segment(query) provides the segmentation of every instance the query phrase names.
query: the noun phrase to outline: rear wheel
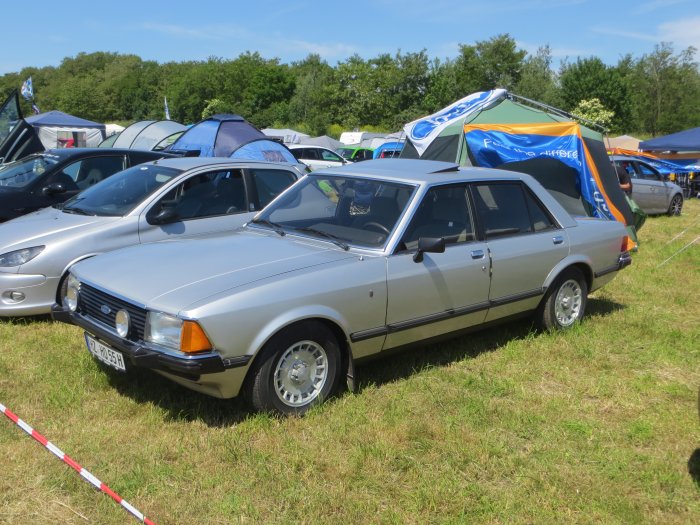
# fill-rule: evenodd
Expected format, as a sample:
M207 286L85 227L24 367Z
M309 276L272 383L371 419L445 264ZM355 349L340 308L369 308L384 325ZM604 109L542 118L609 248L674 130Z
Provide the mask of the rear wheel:
M588 289L587 283L581 271L576 268L569 268L560 275L555 282L548 290L537 312L537 321L540 327L545 330L560 330L569 328L582 319L585 311Z
M682 211L683 202L683 198L680 194L676 194L672 199L667 213L670 216L680 216Z
M339 383L341 357L339 345L332 331L319 321L308 321L284 329L270 339L262 350L257 363L252 371L245 388L245 395L255 410L276 412L285 415L301 415L313 406L322 402L335 392Z

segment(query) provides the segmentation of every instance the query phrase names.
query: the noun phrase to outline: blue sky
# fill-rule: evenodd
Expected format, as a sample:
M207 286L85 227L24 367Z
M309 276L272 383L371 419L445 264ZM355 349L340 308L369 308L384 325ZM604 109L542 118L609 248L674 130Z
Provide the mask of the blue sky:
M135 54L144 59L162 62L206 59L213 56L231 60L246 51L256 51L266 58L278 58L285 63L302 59L311 53L318 53L332 66L354 54L369 58L385 53L426 51L431 58L452 58L458 55L459 44L471 44L501 34L509 34L521 49L534 54L540 46L549 45L556 60L596 56L613 65L627 52L637 58L650 53L659 42L671 42L676 53L692 45L700 50L700 0L523 0L478 1L464 0L357 0L342 2L307 0L255 0L246 2L201 0L185 3L157 0L118 0L110 2L75 0L68 2L37 0L33 3L15 2L2 7L4 49L0 57L0 74L19 71L25 67L58 66L64 57L86 52L104 51Z

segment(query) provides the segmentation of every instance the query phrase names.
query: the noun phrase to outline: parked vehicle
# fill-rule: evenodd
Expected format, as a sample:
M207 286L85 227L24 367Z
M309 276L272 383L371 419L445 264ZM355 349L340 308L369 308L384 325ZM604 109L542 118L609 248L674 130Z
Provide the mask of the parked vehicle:
M123 372L135 367L150 368L191 389L225 399L243 392L255 409L299 414L335 393L345 377L352 378L353 362L387 351L520 315L534 315L544 329L567 329L583 317L588 293L611 281L631 260L626 247L626 229L621 222L588 218L574 219L530 175L500 170L487 170L434 161L384 159L313 172L286 191L237 233L178 240L121 250L81 262L70 271L63 308L54 308L55 319L74 322L85 329L88 350L105 364Z
M346 165L348 161L332 150L318 146L300 145L289 145L289 149L296 158L308 166L310 170L315 170L321 168L336 167Z
M172 155L166 153L123 149L95 148L69 148L48 150L42 153L33 154L13 162L0 165L0 223L42 208L58 204L119 171L128 167Z
M638 159L614 154L611 159L614 164L622 167L629 173L632 184L632 198L647 215L658 214L681 215L684 200L682 188L676 184L667 180L659 171L648 163Z
M236 161L210 158L173 158L129 168L91 187L65 203L21 217L0 226L0 316L34 315L50 312L51 306L64 295L57 291L65 287L68 269L76 262L110 250L141 243L175 238L180 236L231 230L240 226L301 175L297 168L286 164Z
M356 162L366 160L371 160L373 157L373 150L368 148L352 147L340 147L335 151L345 159L349 161Z

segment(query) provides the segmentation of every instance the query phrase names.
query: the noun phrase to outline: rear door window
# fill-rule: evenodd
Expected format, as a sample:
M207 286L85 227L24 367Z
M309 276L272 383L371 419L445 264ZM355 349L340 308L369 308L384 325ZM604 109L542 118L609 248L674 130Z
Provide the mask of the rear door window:
M254 184L255 194L254 201L255 205L255 209L262 209L294 182L296 178L294 174L288 170L274 169L249 169Z
M527 233L533 231L527 201L521 184L516 182L512 183L488 182L490 183L477 183L473 185L472 192L476 211L482 229L487 240L501 236Z

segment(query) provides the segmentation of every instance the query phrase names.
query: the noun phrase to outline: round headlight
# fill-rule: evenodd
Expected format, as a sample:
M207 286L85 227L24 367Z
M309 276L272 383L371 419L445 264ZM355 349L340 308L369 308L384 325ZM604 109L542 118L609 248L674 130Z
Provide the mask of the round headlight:
M67 284L66 293L64 299L64 304L70 311L75 312L78 306L79 291L80 287L80 283L73 275L69 275Z
M121 309L116 313L115 322L116 331L121 338L126 338L129 332L130 319L129 314L126 310Z

